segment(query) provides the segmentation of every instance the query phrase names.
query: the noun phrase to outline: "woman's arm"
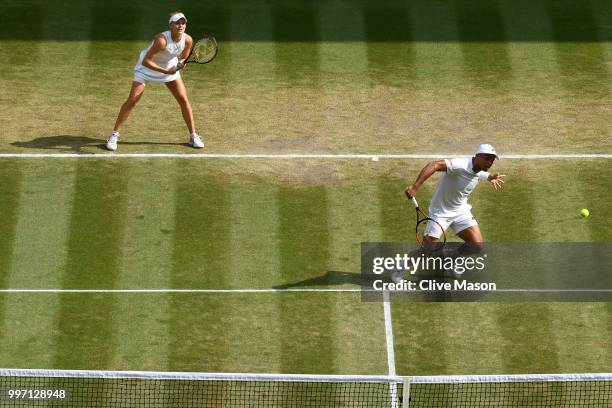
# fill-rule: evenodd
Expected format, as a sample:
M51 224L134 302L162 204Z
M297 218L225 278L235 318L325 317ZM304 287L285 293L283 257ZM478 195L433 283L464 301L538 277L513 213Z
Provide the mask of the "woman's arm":
M166 49L166 40L163 34L159 34L153 39L153 44L146 54L142 61L142 65L150 69L169 75L176 73L177 67L164 68L158 65L153 61L153 57L158 53Z

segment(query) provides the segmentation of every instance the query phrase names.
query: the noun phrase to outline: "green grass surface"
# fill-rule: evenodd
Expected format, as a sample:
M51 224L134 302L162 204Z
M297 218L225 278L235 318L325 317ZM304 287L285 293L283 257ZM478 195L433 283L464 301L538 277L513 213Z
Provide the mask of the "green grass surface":
M212 65L188 67L183 73L200 132L207 138L210 152L468 152L484 137L502 152L612 152L608 126L610 99L610 30L606 21L612 10L605 2L591 2L589 6L569 1L511 2L377 2L355 1L231 2L181 5L189 17L188 31L195 36L209 31L217 35L222 51ZM132 82L132 69L140 50L146 47L155 33L165 29L165 14L180 5L163 2L136 2L129 6L116 2L5 2L0 7L20 23L3 23L0 29L0 87L7 90L0 98L0 114L4 120L0 143L1 152L79 151L98 154ZM188 152L186 130L175 102L164 86L150 86L123 130L121 152Z
M166 13L179 8L188 15L190 34L214 33L222 50L212 65L190 66L182 72L207 153L471 153L480 142L492 142L500 153L612 153L610 131L611 5L602 1L419 1L235 0L222 2L5 0L0 3L0 153L58 153L109 154L102 147L132 80L132 67L155 33L166 29ZM361 241L411 241L414 214L401 194L426 160L351 160L1 159L0 164L0 288L357 288ZM72 294L0 294L0 367L351 374L388 374L382 303L362 303L358 293ZM611 303L398 303L392 303L396 364L398 375L523 373L608 371L611 365L612 311ZM609 200L612 177L608 160L500 160L493 169L509 176L501 192L480 185L470 199L487 242L611 242ZM123 129L118 153L192 153L178 107L164 86L151 85ZM420 200L428 202L436 182L432 179L420 190ZM590 208L591 218L579 218L580 208Z
M391 161L314 160L306 163L282 162L277 168L270 160L226 160L136 159L132 160L6 159L1 161L1 185L12 185L12 194L3 196L2 213L13 213L2 226L8 232L3 242L3 286L17 288L189 288L357 287L361 241L407 241L411 235L412 212L401 196L405 183L424 163L415 160ZM1 345L2 366L55 368L385 374L386 366L382 304L361 303L358 294L342 293L283 294L3 294L4 340ZM398 373L403 374L488 373L603 371L610 365L608 350L612 309L606 304L463 304L415 304L393 303ZM503 190L497 192L484 185L475 190L472 202L486 238L493 242L609 242L610 221L605 204L610 175L600 171L600 160L510 161L495 163L509 178ZM563 200L549 200L556 179L566 179ZM581 219L578 213L582 206L590 207L591 218ZM433 182L423 188L423 197L430 196ZM26 358L19 351L38 350ZM522 222L509 222L520 214Z

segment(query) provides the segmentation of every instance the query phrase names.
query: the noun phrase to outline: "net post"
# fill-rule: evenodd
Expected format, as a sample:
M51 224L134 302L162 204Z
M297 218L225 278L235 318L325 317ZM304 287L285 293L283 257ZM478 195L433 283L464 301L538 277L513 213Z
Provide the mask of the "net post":
M410 403L410 377L407 376L403 378L403 383L402 402L402 408L408 408Z

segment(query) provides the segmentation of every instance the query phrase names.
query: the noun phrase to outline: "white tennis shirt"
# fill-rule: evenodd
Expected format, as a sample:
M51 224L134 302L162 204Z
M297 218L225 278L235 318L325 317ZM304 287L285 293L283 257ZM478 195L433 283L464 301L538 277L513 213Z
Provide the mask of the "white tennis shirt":
M453 217L470 210L471 206L467 201L469 194L473 191L479 180L484 180L488 178L489 172L482 171L475 173L472 166L472 157L467 158L457 158L450 160L446 159L445 161L447 168L446 173L444 173L438 183L430 204L429 211L430 215L445 217Z
M185 35L183 34L178 42L174 42L172 39L171 31L166 31L162 33L166 40L166 48L153 56L152 61L163 68L169 68L177 65L179 56L180 56L185 48ZM142 65L143 60L147 53L153 45L153 41L149 46L149 47L141 51L138 61L134 67L134 71L145 79L158 82L168 82L179 77L180 73L169 75L150 69Z

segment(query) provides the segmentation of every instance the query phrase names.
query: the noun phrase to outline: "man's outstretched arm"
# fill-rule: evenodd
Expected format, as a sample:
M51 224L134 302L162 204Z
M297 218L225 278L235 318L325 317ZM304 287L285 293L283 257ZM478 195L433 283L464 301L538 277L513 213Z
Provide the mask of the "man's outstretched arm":
M427 164L420 172L416 180L413 184L409 186L405 189L405 193L408 198L416 197L416 193L423 183L436 172L441 171L446 172L447 168L445 160L440 160L436 161L433 161Z

